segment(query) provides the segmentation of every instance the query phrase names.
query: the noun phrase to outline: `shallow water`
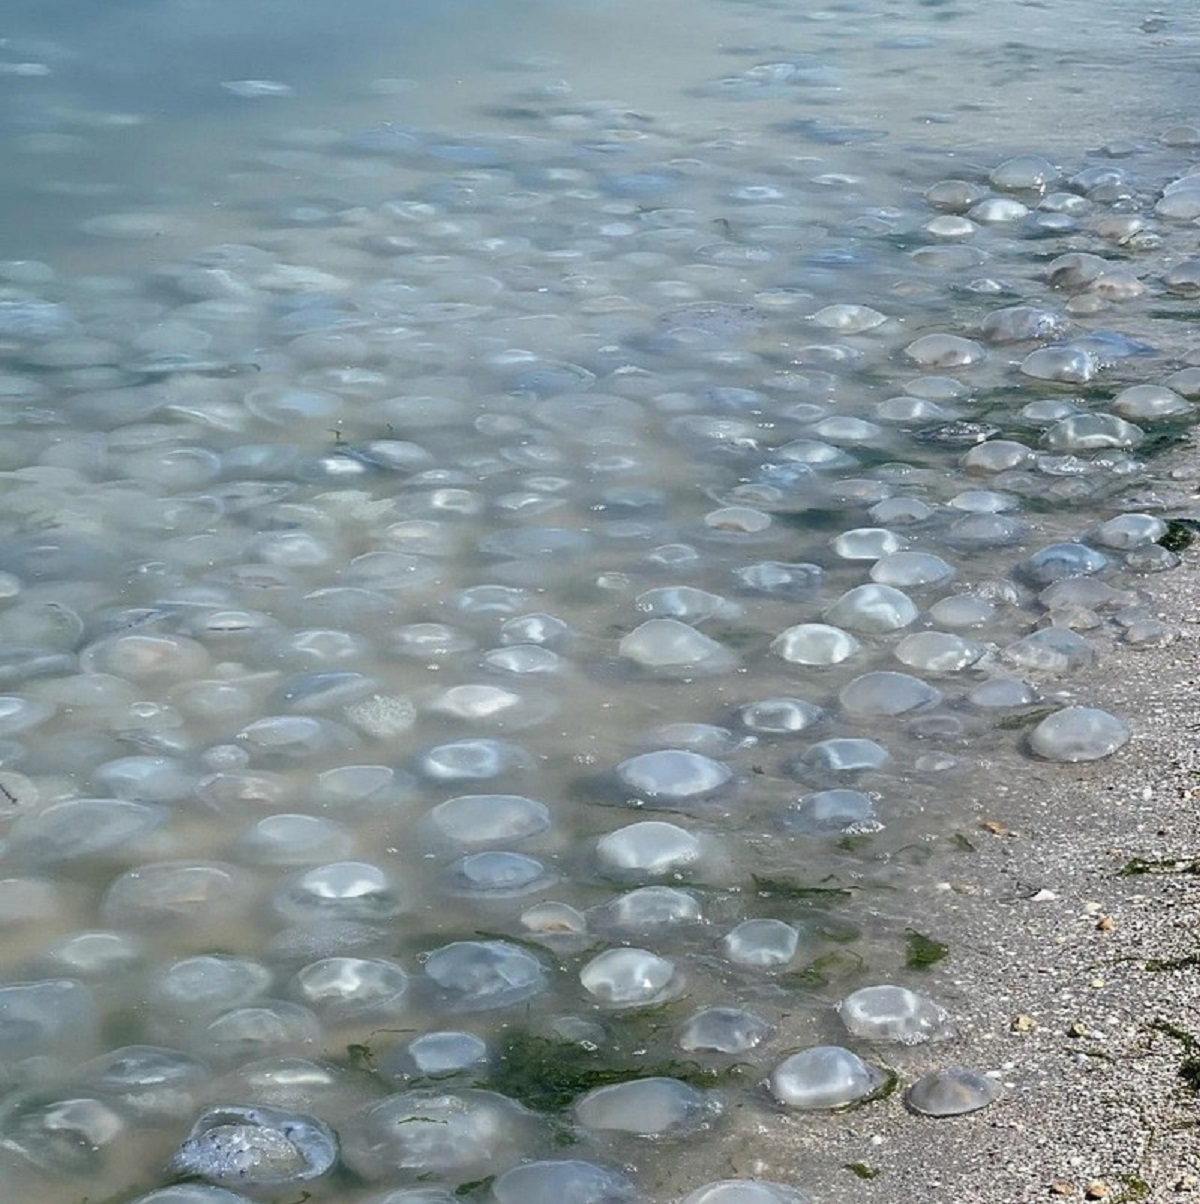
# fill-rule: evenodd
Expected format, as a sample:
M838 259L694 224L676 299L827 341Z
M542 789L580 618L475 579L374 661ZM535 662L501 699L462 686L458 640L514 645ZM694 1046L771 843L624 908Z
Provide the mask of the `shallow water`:
M0 144L13 167L0 184L0 596L0 923L0 1172L30 1200L131 1199L186 1174L212 1182L171 1204L253 1197L378 1203L407 1187L501 1201L526 1192L501 1172L539 1158L567 1163L522 1171L549 1199L678 1198L754 1163L744 1117L851 1102L878 1090L910 1041L953 1041L953 1016L909 990L848 1026L845 996L889 983L925 991L918 890L969 852L978 804L1033 755L1069 765L1120 753L1132 719L1095 711L1072 677L1113 648L1169 641L1150 604L1156 574L1173 568L1163 464L1200 398L1192 237L1200 205L1190 172L1200 132L1178 105L1196 18L1120 5L1023 6L1019 31L999 6L703 3L509 3L395 7L307 5L303 22L271 5L119 4L56 27L38 5L13 6L0 33ZM986 1106L990 1093L960 1068L938 1092L975 1092L925 1110Z

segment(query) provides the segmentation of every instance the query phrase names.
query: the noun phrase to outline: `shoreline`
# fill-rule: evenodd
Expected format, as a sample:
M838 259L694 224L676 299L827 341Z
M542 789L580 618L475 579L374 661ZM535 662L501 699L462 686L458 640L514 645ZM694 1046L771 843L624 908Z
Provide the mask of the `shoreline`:
M1200 540L1171 572L1135 579L1155 616L1176 634L1169 644L1105 647L1097 665L1051 685L1125 718L1134 732L1129 743L1108 759L1072 765L1022 757L997 767L987 792L965 798L957 826L971 846L943 861L905 905L919 914L923 933L948 946L949 956L926 969L880 977L924 992L946 1008L958 1031L955 1039L916 1047L853 1045L865 1057L899 1072L899 1090L862 1108L833 1113L762 1112L732 1118L732 1131L710 1151L709 1178L757 1178L793 1185L817 1204L1019 1204L1035 1201L1200 1201ZM954 1065L998 1077L1004 1091L997 1101L973 1114L936 1120L907 1111L903 1091L924 1073ZM1154 478L1168 518L1200 512L1200 440L1194 435Z
M1134 738L1112 758L1073 766L1028 760L1026 772L970 803L964 822L974 849L954 862L952 876L930 885L919 904L927 932L952 950L944 962L902 980L946 1006L960 1033L953 1041L909 1048L879 1047L878 1053L901 1073L901 1091L854 1114L777 1116L762 1127L756 1145L771 1152L738 1172L795 1184L822 1204L854 1200L968 1204L1045 1200L1200 1201L1200 908L1200 796L1200 673L1200 549L1192 547L1179 567L1152 581L1154 612L1178 634L1173 642L1153 648L1126 647L1106 653L1103 666L1070 681L1082 702L1112 710L1130 722ZM1005 1086L999 1101L969 1116L934 1120L907 1112L902 1090L924 1072L957 1064L997 1075ZM801 1182L795 1170L798 1157L816 1176Z

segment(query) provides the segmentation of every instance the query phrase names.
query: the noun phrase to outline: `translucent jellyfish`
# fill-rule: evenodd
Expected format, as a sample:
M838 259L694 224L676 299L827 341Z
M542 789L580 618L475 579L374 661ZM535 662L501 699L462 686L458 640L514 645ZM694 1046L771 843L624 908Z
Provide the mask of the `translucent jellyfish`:
M648 803L669 806L701 802L725 787L732 780L732 771L725 764L691 751L675 749L665 749L638 755L619 764L616 773L621 786Z
M1192 258L1181 261L1166 271L1163 276L1163 282L1168 292L1177 296L1194 297L1200 294L1200 260Z
M921 1077L906 1092L905 1101L910 1109L920 1114L935 1117L957 1116L976 1111L995 1101L1002 1092L1000 1084L995 1080L977 1071L959 1067L939 1069Z
M955 1034L945 1010L925 996L905 988L889 984L862 988L843 999L837 1009L848 1031L856 1036L870 1040L891 1041L907 1045L946 1039Z
M831 548L840 558L848 560L877 560L882 556L900 550L904 545L904 540L893 532L885 528L855 528L842 533L831 540Z
M341 1127L343 1158L352 1171L369 1180L429 1177L463 1183L505 1170L534 1145L542 1130L538 1118L518 1104L498 1093L471 1088L452 1091L417 1089L388 1096L347 1119Z
M646 1136L677 1135L696 1129L718 1113L719 1108L713 1098L677 1079L666 1077L648 1077L596 1088L576 1100L573 1109L576 1120L586 1129L631 1133Z
M521 853L503 850L490 850L467 855L454 863L449 869L446 882L453 893L470 897L485 898L504 898L515 897L540 891L553 884L557 876L538 860Z
M71 933L61 939L53 941L43 951L42 960L48 967L60 974L92 979L116 978L141 966L145 957L145 949L142 941L130 934L114 932L85 930Z
M314 798L324 808L331 808L339 813L357 813L363 811L390 811L407 801L416 788L416 779L401 771L382 765L344 765L317 775L314 785Z
M673 618L689 624L696 624L711 618L734 618L743 612L741 607L716 594L690 586L672 586L645 591L634 600L637 609L656 618Z
M486 668L503 673L517 675L535 675L556 673L564 666L564 659L551 649L534 644L514 644L487 651L480 660Z
M790 1185L757 1179L731 1179L705 1184L684 1197L680 1204L810 1204L810 1197Z
M1004 161L991 172L989 178L993 186L1004 191L1042 191L1062 178L1061 172L1047 159L1034 155L1020 155Z
M364 1017L377 1018L393 1017L403 1012L410 978L398 963L385 959L367 959L355 957L334 957L319 960L304 967L292 979L289 992L296 1000L329 1020L337 1022Z
M853 304L835 304L824 307L813 314L811 320L820 326L845 334L861 333L875 328L887 320L887 316L868 306Z
M976 663L987 651L984 645L950 633L928 631L910 634L902 639L895 647L894 654L901 662L918 671L936 673L949 673L958 672ZM987 603L982 603L985 612L990 609Z
M295 761L355 748L359 741L349 729L329 720L307 715L266 716L252 722L237 733L236 739L255 757L267 761Z
M320 1038L321 1026L315 1012L301 1005L279 1000L263 999L253 1006L237 1008L217 1016L195 1034L196 1045L212 1060L227 1065L241 1065L253 1058L298 1051L311 1046Z
M838 1046L817 1046L787 1057L772 1070L767 1082L772 1096L784 1106L804 1110L823 1110L839 1108L868 1097L881 1087L885 1081L883 1074L849 1050Z
M624 932L642 932L675 925L700 923L703 919L700 903L695 896L683 890L665 886L648 886L625 892L592 912L599 922Z
M191 864L183 862L165 862L138 866L117 878L106 890L101 908L107 922L119 925L174 922L197 924L207 924L237 915L248 900L250 889L249 881L241 870L218 864Z
M840 663L857 653L861 646L853 636L840 628L826 624L806 623L787 628L777 636L771 645L771 650L785 660L795 664L828 665Z
M709 756L723 756L747 747L747 738L741 736L727 728L710 724L681 722L664 724L646 731L643 742L657 748L670 746Z
M613 1007L626 1008L651 1005L677 996L683 988L683 980L674 963L647 950L631 947L608 950L589 961L580 972L580 981L590 996Z
M439 782L458 782L481 781L528 769L533 765L533 757L524 747L508 741L491 739L475 739L442 744L430 749L419 758L419 768L426 777Z
M997 344L1045 339L1061 338L1067 328L1067 317L1060 312L1035 306L1019 305L1007 307L993 311L986 316L981 324L981 333L986 341Z
M173 1017L203 1019L262 998L270 987L274 977L271 971L257 961L220 955L199 955L174 962L156 975L150 987L149 1000L152 1008Z
M53 715L55 709L52 705L14 695L0 695L0 738L27 731L40 725Z
M212 1109L201 1116L170 1162L170 1171L183 1175L194 1175L219 1185L232 1184L264 1189L279 1189L317 1180L332 1169L338 1158L338 1140L331 1129L315 1117L268 1108L231 1105Z
M129 1133L129 1121L105 1101L90 1097L13 1090L0 1101L0 1129L6 1151L41 1169L58 1175L89 1176L101 1173L105 1160L114 1156L113 1145Z
M1114 753L1129 741L1131 734L1128 725L1114 715L1096 708L1071 706L1058 711L1044 719L1030 733L1029 746L1034 753L1048 760L1073 763L1100 759Z
M1027 682L1018 678L997 677L981 683L968 693L967 700L971 705L984 709L1010 709L1027 706L1036 702L1039 696L1036 690Z
M766 698L745 705L739 709L739 717L743 726L754 733L762 735L787 735L804 731L819 722L826 713L818 706L801 698Z
M147 1194L138 1196L130 1204L251 1204L249 1197L216 1186L191 1183L174 1185L169 1187L158 1189Z
M856 587L846 592L829 607L824 616L830 624L856 631L871 633L882 633L900 629L914 623L919 613L917 606L904 592L886 584L873 583Z
M806 770L831 773L861 773L880 768L891 758L886 748L869 739L839 737L819 742L813 745L799 758L789 764L788 769L793 772Z
M1034 632L1006 646L1003 651L1005 659L1023 669L1032 669L1048 673L1064 673L1091 663L1095 656L1095 651L1089 641L1075 632L1064 627L1047 627Z
M424 705L427 712L477 726L486 725L503 730L517 731L536 726L552 715L558 704L548 696L528 688L510 689L488 684L472 683L453 686L436 692Z
M749 565L734 571L734 577L740 587L754 593L795 600L809 598L820 589L824 575L823 570L815 564L801 563L792 564L768 561Z
M871 567L870 576L873 581L889 586L910 588L940 584L949 580L954 576L955 569L942 558L931 553L912 551L899 551L882 557Z
M399 914L406 907L386 873L379 866L357 861L340 861L306 870L285 881L275 893L274 904L278 914L292 920L345 920L356 921L388 919Z
M942 369L966 367L980 362L986 358L986 352L982 346L973 340L946 333L932 333L917 338L904 349L906 357L921 367Z
M968 218L983 225L1001 225L1017 222L1029 215L1030 210L1022 203L1012 198L986 197L966 211Z
M686 1052L701 1050L732 1054L745 1053L757 1047L770 1036L772 1029L769 1023L755 1013L736 1007L708 1007L694 1013L681 1027L678 1039L679 1047Z
M941 701L941 692L919 679L908 674L890 671L873 671L855 678L843 688L838 697L844 712L855 717L896 716L920 709L931 708Z
M1156 515L1146 514L1124 514L1101 523L1088 537L1102 546L1124 550L1159 541L1168 529L1167 523Z
M424 961L424 973L437 990L443 1006L454 1012L487 1011L511 1006L540 994L548 985L548 974L539 960L526 950L503 940L453 942L431 952Z
M266 817L251 826L238 841L237 851L240 858L261 865L295 866L332 858L347 857L354 849L353 833L343 824L325 818L299 814L280 814Z
M81 1080L108 1100L118 1103L125 1112L143 1123L161 1124L164 1119L181 1120L193 1113L195 1099L211 1080L211 1069L199 1060L176 1050L149 1046L126 1046L112 1050L88 1063L80 1071Z
M972 473L998 473L1026 467L1032 464L1035 458L1032 450L1024 444L1016 441L989 438L987 442L980 442L963 456L961 463L965 470Z
M86 672L108 673L142 684L170 684L203 677L210 664L208 652L200 643L182 636L135 633L127 633L103 638L85 648L80 658L80 666Z
M574 633L567 622L551 614L536 612L508 619L500 627L500 637L502 645L527 644L551 647L568 643L574 638Z
M596 847L597 861L602 871L613 876L641 878L674 875L696 867L703 855L700 839L677 825L659 821L643 821L628 825L600 838Z
M98 1034L99 1017L91 990L78 980L62 978L8 984L0 987L0 1066L11 1076L13 1067L26 1059L46 1057L71 1060L92 1054Z
M773 454L780 459L790 464L804 465L815 471L829 472L854 468L859 463L853 456L832 444L822 440L806 439L796 439L776 448Z
M1096 375L1100 366L1095 356L1085 349L1068 345L1057 345L1036 349L1022 360L1020 370L1024 375L1040 380L1071 384L1089 383Z
M115 799L74 799L52 805L34 813L21 816L11 827L8 851L29 866L41 866L86 859L105 859L136 860L138 848L169 819L166 808Z
M634 1204L638 1194L633 1182L620 1172L582 1160L548 1160L528 1162L510 1169L494 1179L490 1191L494 1204Z
M734 655L721 644L677 619L649 619L620 641L619 650L621 656L649 670L663 672L669 675L700 673L721 674L729 671L737 664Z
M404 656L419 657L444 658L472 650L476 642L467 634L447 625L439 623L420 623L399 627L392 633L391 644L396 652Z
M726 955L736 964L758 968L776 967L785 965L793 959L799 947L800 931L782 920L763 918L745 920L736 925L722 940L722 947Z
M393 1081L468 1074L474 1076L484 1074L491 1058L491 1052L486 1042L473 1033L450 1030L423 1033L386 1056L380 1064L380 1072L386 1078Z
M1050 452L1079 453L1111 448L1130 449L1137 447L1144 441L1145 435L1141 428L1113 414L1097 413L1087 413L1068 416L1055 423L1043 433L1039 443Z
M521 913L520 920L522 927L534 937L551 947L561 941L568 944L575 944L575 938L587 937L587 918L577 909L563 902L547 901L530 906Z
M823 418L807 428L807 432L823 440L834 444L851 446L860 445L877 445L887 440L889 432L875 423L848 415L840 414Z
M1096 574L1108 566L1108 558L1098 551L1082 543L1066 542L1044 546L1029 556L1021 565L1021 571L1036 584L1045 585L1064 577Z
M785 809L780 816L780 824L786 831L816 835L851 832L862 833L879 830L882 826L877 819L873 799L866 793L849 789L831 789L810 794Z
M483 844L527 840L547 830L551 824L551 812L546 804L524 796L493 794L455 796L436 806L430 813L430 819L438 832L451 841L461 844Z
M935 183L926 190L924 195L927 202L936 209L953 212L964 211L984 197L987 191L980 185L973 182L955 179L947 179Z
M943 239L963 239L968 238L978 231L979 227L975 222L961 215L949 214L942 214L924 223L923 229L936 238Z

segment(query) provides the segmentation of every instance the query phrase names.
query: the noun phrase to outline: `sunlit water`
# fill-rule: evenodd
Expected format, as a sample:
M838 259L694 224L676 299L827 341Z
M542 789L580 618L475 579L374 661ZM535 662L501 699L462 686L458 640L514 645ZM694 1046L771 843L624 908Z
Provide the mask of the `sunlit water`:
M184 1178L160 1204L230 1204L235 1198L427 1201L678 1198L753 1161L747 1117L848 1104L883 1089L907 1042L945 1041L945 1073L913 1086L912 1108L943 1115L990 1104L996 1084L955 1066L953 1014L905 988L920 988L917 887L968 846L964 803L1031 755L1068 763L1117 753L1130 730L1073 687L1072 675L1113 647L1170 640L1146 603L1157 573L1173 569L1158 463L1191 422L1200 372L1188 335L1200 273L1191 257L1200 190L1189 175L1200 132L1179 105L1196 28L1183 8L922 4L510 3L445 5L135 3L7 6L0 34L0 356L0 594L0 851L0 1171L17 1200L131 1199ZM803 1165L760 1199L785 1204L813 1187Z

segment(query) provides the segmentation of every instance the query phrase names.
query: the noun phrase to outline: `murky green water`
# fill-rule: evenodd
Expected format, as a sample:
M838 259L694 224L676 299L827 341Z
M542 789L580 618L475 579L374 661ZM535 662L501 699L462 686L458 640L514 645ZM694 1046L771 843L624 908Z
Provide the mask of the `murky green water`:
M953 1016L908 995L835 1006L859 987L936 985L915 889L970 852L972 807L1034 754L1063 764L1119 753L1127 721L1091 711L1072 674L1115 648L1169 641L1151 606L1157 574L1176 567L1162 458L1189 428L1200 383L1194 325L1197 128L1185 103L1197 21L1183 6L910 4L510 3L443 5L9 4L0 37L0 728L0 1173L15 1201L131 1200L183 1178L154 1204L232 1204L237 1198L354 1202L676 1199L754 1158L745 1137L783 1108L836 1105L891 1088L896 1039L952 1043ZM830 1191L799 1165L778 1204Z

